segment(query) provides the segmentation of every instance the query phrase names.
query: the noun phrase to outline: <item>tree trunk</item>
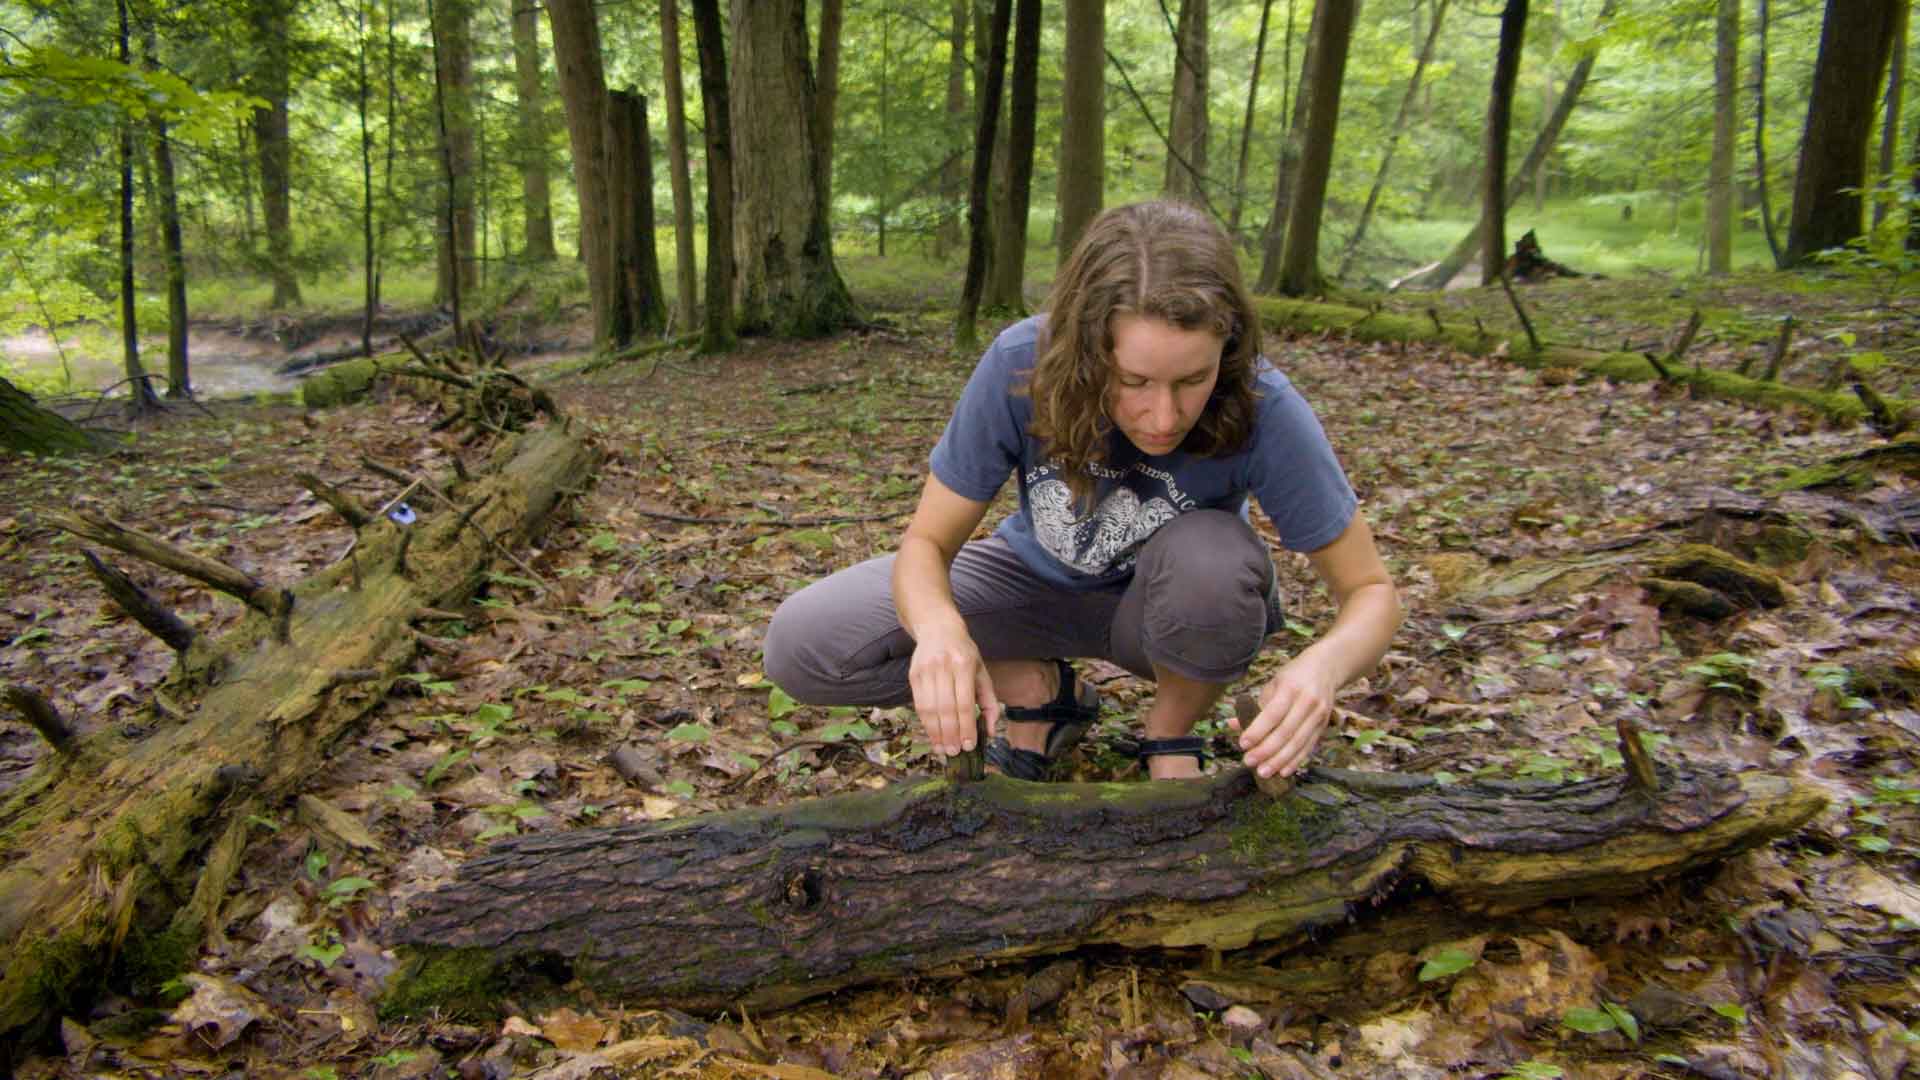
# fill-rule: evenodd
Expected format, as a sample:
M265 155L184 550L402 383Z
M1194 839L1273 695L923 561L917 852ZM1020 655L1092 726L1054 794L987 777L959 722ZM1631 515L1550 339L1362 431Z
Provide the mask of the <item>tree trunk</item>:
M1262 0L1260 20L1256 36L1256 45L1239 143L1229 218L1229 232L1238 241L1242 214L1256 107L1269 28L1272 0Z
M1168 154L1162 192L1167 198L1202 204L1201 193L1207 178L1209 61L1208 0L1181 0L1175 41L1175 71L1168 129Z
M132 926L128 952L143 942L167 955L190 955L208 927L216 925L255 814L268 812L294 795L366 712L378 706L394 679L417 669L411 618L422 608L448 606L470 596L486 571L495 546L525 543L566 493L589 478L593 452L557 422L521 438L500 471L463 488L441 481L473 515L463 528L461 507L440 507L409 528L383 521L362 531L354 562L335 565L296 587L284 642L277 642L265 616L252 616L177 671L168 691L192 714L124 731L117 725L84 735L63 762L43 762L0 806L0 1035L60 1018L42 1011L47 1000L79 1001L100 984L117 950L116 926ZM194 677L219 671L217 682Z
M1877 181L1898 188L1895 172L1899 144L1898 135L1906 76L1910 14L1909 0L1897 0L1896 23L1891 50L1879 151ZM1882 223L1891 204L1889 198L1874 198L1871 218L1873 228L1877 229Z
M1738 105L1739 0L1718 0L1714 70L1715 92L1714 130L1708 184L1708 274L1718 276L1730 273L1735 207L1733 177Z
M1482 179L1482 207L1481 284L1486 285L1498 280L1503 272L1506 248L1505 233L1507 143L1511 120L1511 104L1519 67L1529 0L1507 0L1501 19L1500 36L1490 97L1483 156L1485 164Z
M968 216L969 252L955 329L955 346L966 352L977 348L978 337L976 321L992 251L988 223L988 190L1006 59L1007 36L1011 15L1012 0L994 0L985 34L976 34L976 57L985 46L985 67L980 73L976 105L976 122Z
M294 266L290 206L291 162L289 107L291 56L289 47L292 12L291 0L252 0L249 9L253 31L262 51L259 67L253 72L252 93L268 102L252 112L254 142L258 152L264 224L267 236L267 271L273 287L270 308L279 309L302 302Z
M1279 289L1286 234L1311 95L1309 76L1313 63L1316 44L1322 32L1324 5L1316 2L1313 6L1297 88L1290 113L1283 100L1283 111L1289 114L1288 126L1282 139L1276 171L1274 205L1263 234L1263 254L1262 267L1255 288L1259 293L1273 293ZM1291 61L1292 7L1290 0L1286 57ZM1293 90L1293 80L1283 72L1283 86Z
M182 231L169 126L158 109L148 115L153 143L153 159L161 222L162 243L167 277L168 318L168 385L165 396L171 399L187 399L193 396L190 378L188 344L188 312ZM158 68L156 35L149 24L145 41L145 65L149 71Z
M733 160L735 283L734 293L739 330L783 337L816 337L831 333L855 319L854 303L833 261L827 172L816 133L816 89L807 44L804 0L758 0L731 5L732 55L729 96L731 130L738 145L753 149Z
M1311 50L1309 109L1297 179L1289 207L1286 232L1279 273L1278 292L1295 297L1319 290L1322 284L1318 264L1319 233L1332 157L1345 66L1358 0L1322 0L1315 18L1323 21Z
M733 249L733 179L729 81L721 18L716 0L692 0L705 122L707 240L704 289L704 322L700 348L703 353L724 352L732 347L736 338L731 288L735 272Z
M1862 233L1862 202L1859 190L1865 182L1866 151L1881 74L1887 63L1898 10L1907 0L1828 0L1801 146L1785 255L1787 267L1802 265L1816 252L1841 247Z
M431 7L436 76L442 125L440 153L445 173L445 185L437 230L436 303L443 303L474 290L478 283L475 236L474 189L477 179L473 77L472 0L433 0Z
M1781 776L1703 767L1661 770L1652 793L1618 777L1565 785L1519 782L1437 784L1431 777L1312 769L1278 800L1260 793L1244 768L1191 784L1025 784L996 777L970 784L925 780L789 805L511 839L461 866L456 882L421 898L393 938L417 954L402 980L467 971L467 993L499 997L498 975L515 963L556 958L604 999L696 1009L783 1005L851 985L1095 945L1140 949L1234 949L1265 941L1302 940L1398 893L1430 889L1469 911L1521 908L1583 895L1624 895L1791 832L1825 805L1820 792ZM419 1010L450 1001L413 997L406 980L388 1002Z
M91 451L96 448L94 441L86 432L57 413L41 408L31 396L0 377L0 447L10 451L40 454L61 454Z
M123 366L129 389L129 413L142 417L158 406L158 400L140 362L135 271L134 168L133 117L123 115L119 123L119 257ZM119 60L123 66L131 67L130 20L127 0L118 0L119 38Z
M1597 60L1597 48L1584 54L1571 73L1551 115L1536 137L1527 155L1506 188L1505 205L1510 207L1517 202L1535 171L1543 166L1580 97ZM1442 260L1396 283L1396 287L1412 289L1444 288L1480 250L1485 222L1477 222ZM1603 22L1610 18L1616 6L1616 0L1604 0L1598 18Z
M1003 212L998 221L984 303L989 310L1018 315L1025 315L1024 273L1035 144L1037 82L1041 0L1016 0L1014 12L1005 165L1005 187L997 202Z
M524 259L533 263L551 262L557 258L554 235L551 204L546 96L543 84L538 28L539 14L536 6L515 4L511 12L511 23L517 94L518 145L524 213Z
M679 0L663 0L661 8L663 78L665 89L670 177L674 210L676 253L676 303L673 321L681 334L690 333L696 322L698 307L698 284L694 237L694 219L692 205L679 28Z
M941 170L941 214L933 244L934 261L944 261L950 249L958 247L962 241L960 205L965 195L966 174L965 137L971 113L971 102L966 88L970 67L967 56L968 26L970 19L970 0L952 0L948 36L949 53L946 110L950 145L948 156ZM1070 50L1074 17L1070 6L1068 16Z
M1431 59L1449 0L1436 0L1433 17L1420 49L1416 65L1396 114L1381 160L1355 229L1345 248L1336 276L1345 279L1364 237L1389 171L1393 157L1417 96L1424 71Z
M653 198L654 185L645 97L626 91L614 91L608 97L606 113L607 190L614 251L615 320L610 330L611 340L624 344L661 331L666 323L657 253Z
M362 206L361 211L363 270L363 310L361 322L361 353L371 356L373 327L378 306L379 274L373 179L374 138L369 121L371 87L368 61L367 0L355 0L356 109L359 131Z
M815 64L816 88L813 111L812 128L824 200L831 206L835 123L840 86L840 62L843 20L843 0L820 0L817 49L817 59ZM880 16L884 20L887 16L883 11Z
M1756 0L1757 42L1753 60L1755 179L1764 234L1777 269L1784 266L1784 253L1778 240L1770 198L1769 167L1765 147L1767 88L1767 64L1769 19L1769 0Z
M1057 172L1057 259L1063 265L1089 223L1100 213L1104 199L1105 65L1105 0L1066 0L1060 155Z

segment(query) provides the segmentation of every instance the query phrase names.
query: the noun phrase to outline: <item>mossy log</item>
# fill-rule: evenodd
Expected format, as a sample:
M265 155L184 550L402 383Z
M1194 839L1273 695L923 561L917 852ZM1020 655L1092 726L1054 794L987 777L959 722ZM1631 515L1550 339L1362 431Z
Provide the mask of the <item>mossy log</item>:
M1312 769L1281 799L1260 794L1244 768L1197 783L1032 784L997 776L966 784L940 778L764 809L514 838L463 865L455 882L421 898L392 938L412 955L387 1004L396 1011L476 1002L513 970L568 970L604 997L685 1007L778 1006L845 986L1087 946L1232 949L1336 925L1399 890L1422 885L1469 909L1510 911L1569 896L1625 893L1792 831L1819 810L1823 796L1784 777L1701 768L1664 770L1659 791L1649 795L1617 778L1566 785L1506 782L1442 785L1430 777Z
M179 973L223 899L246 838L250 815L290 797L309 781L339 737L380 701L394 679L415 669L416 638L408 620L422 609L460 604L479 586L496 546L523 543L539 529L565 491L585 484L593 452L560 423L503 443L495 468L467 485L447 484L460 506L435 507L406 529L384 519L360 531L355 556L295 586L283 644L266 616L253 614L217 642L195 644L208 654L178 668L168 692L185 718L157 713L149 734L128 737L120 725L105 725L74 740L70 753L49 757L0 804L0 1039L82 999L120 961L141 953L155 959L154 982Z
M32 396L0 378L0 449L43 454L66 454L91 452L100 449L91 435L59 414L41 407Z
M1507 360L1529 368L1572 369L1618 381L1646 381L1662 378L1717 397L1776 407L1795 406L1810 409L1835 420L1858 423L1867 419L1867 408L1855 394L1795 386L1714 369L1692 369L1668 363L1664 375L1643 353L1603 351L1550 343L1542 350L1532 350L1516 332L1443 325L1430 315L1427 319L1331 302L1259 297L1255 304L1266 325L1309 333L1335 333L1370 342L1420 342L1445 345L1468 355L1486 356L1507 345ZM1886 405L1896 414L1916 404L1907 399L1887 399Z

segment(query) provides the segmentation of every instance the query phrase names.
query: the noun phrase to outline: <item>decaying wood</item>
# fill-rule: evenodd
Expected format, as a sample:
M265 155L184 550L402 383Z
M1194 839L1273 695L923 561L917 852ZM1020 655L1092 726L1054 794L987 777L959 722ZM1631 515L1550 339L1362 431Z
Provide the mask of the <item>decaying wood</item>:
M144 591L123 573L100 560L92 551L83 551L90 571L114 603L177 653L185 653L196 640L196 632L175 614Z
M126 526L95 510L78 509L69 514L53 511L43 514L48 523L79 537L174 571L234 597L281 626L294 603L293 595L285 589L269 588L246 573L219 561L201 556L160 538Z
M322 480L311 472L296 472L295 479L312 494L330 507L352 528L359 529L375 519L375 515L371 514L350 494Z
M1667 769L1655 794L1617 778L1566 785L1508 782L1443 785L1430 777L1312 769L1280 800L1260 794L1246 769L1232 769L1202 783L1030 784L997 776L962 785L940 778L758 810L515 838L464 864L455 883L422 898L393 938L413 956L413 981L400 983L393 1000L456 969L476 978L556 958L605 997L697 1007L783 1004L850 985L1098 944L1134 948L1236 948L1345 923L1351 913L1417 883L1474 910L1513 910L1572 895L1623 894L1789 832L1818 812L1823 796L1785 777L1702 768Z
M36 690L20 684L8 684L0 694L0 698L18 712L48 743L55 751L64 754L72 752L74 736L71 728L47 699Z
M113 897L124 890L133 905L132 935L192 941L216 918L244 845L247 815L255 808L289 798L308 783L338 739L383 697L394 678L415 670L418 645L409 621L421 610L459 606L483 582L495 545L522 544L539 530L565 491L582 487L593 453L560 425L548 425L503 448L498 471L446 492L460 504L422 513L411 527L380 519L360 531L362 588L348 589L353 566L339 563L293 588L286 607L288 644L277 643L269 616L251 615L218 642L197 645L222 659L168 685L182 718L154 726L143 738L109 726L76 740L75 761L46 760L0 804L0 1037L43 1018L45 980L98 980L111 957ZM170 546L140 543L142 535L94 515L69 519L78 528L177 561ZM411 539L408 578L388 569L402 538ZM465 529L456 527L461 507L484 503ZM238 573L214 563L202 579ZM246 591L277 593L245 577ZM205 672L221 673L208 687Z

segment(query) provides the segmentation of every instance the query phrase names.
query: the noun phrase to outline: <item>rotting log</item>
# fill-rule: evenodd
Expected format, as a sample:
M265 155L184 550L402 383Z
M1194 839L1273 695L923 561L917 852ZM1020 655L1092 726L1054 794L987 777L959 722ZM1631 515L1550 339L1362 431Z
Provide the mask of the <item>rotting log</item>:
M295 587L287 628L290 644L279 644L265 616L252 613L218 642L207 643L225 662L195 669L222 673L213 685L187 671L168 687L181 717L157 717L150 734L130 738L115 724L75 740L72 753L44 761L0 803L0 1038L55 1018L53 1012L80 1003L113 964L119 927L131 927L123 960L145 957L158 981L184 970L203 931L215 921L245 841L249 815L296 794L322 765L335 742L383 698L393 679L413 670L417 644L408 620L422 609L459 605L480 585L496 548L523 544L539 530L561 497L584 486L594 451L556 423L502 443L497 469L451 491L463 506L483 506L462 528L459 507L437 507L407 528L382 519L360 531L357 588L352 563L338 563ZM393 572L394 550L409 539L408 577Z
M1868 409L1852 392L1840 393L1747 377L1728 370L1670 367L1666 376L1659 376L1645 354L1626 351L1612 352L1551 343L1537 351L1529 351L1523 343L1510 340L1514 335L1490 333L1482 327L1446 326L1429 310L1429 322L1412 315L1396 314L1330 302L1260 297L1254 303L1265 325L1301 332L1343 334L1360 341L1440 344L1473 356L1491 356L1507 344L1506 360L1530 368L1567 368L1614 380L1642 382L1658 377L1689 386L1693 392L1777 408L1792 406L1807 408L1836 421L1861 422L1867 419ZM1909 399L1886 399L1885 404L1895 415L1916 404Z
M761 809L514 838L463 864L455 882L421 898L391 936L410 956L385 1004L393 1012L474 1004L513 970L568 971L604 998L691 1008L782 1005L853 984L962 970L989 962L1090 946L1232 949L1330 927L1418 882L1469 909L1506 912L1569 896L1623 894L1793 831L1824 804L1818 791L1780 776L1705 768L1665 769L1653 794L1617 778L1564 785L1500 782L1443 785L1430 777L1311 769L1283 799L1261 795L1244 768L1195 783L1031 784L996 776L965 785L941 778Z

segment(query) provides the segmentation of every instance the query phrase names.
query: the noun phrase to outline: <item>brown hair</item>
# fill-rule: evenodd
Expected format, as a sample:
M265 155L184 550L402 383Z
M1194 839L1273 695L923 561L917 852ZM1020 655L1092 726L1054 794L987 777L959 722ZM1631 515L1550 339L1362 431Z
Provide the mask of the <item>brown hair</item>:
M1040 355L1025 389L1034 402L1030 433L1046 444L1047 457L1060 467L1077 503L1084 503L1094 490L1089 465L1105 462L1113 424L1105 405L1114 369L1112 319L1118 313L1157 318L1182 329L1211 331L1225 340L1218 380L1201 416L1181 447L1199 456L1217 456L1242 449L1251 435L1256 413L1255 366L1260 353L1260 326L1229 236L1210 218L1190 204L1153 200L1109 209L1090 223L1054 282L1048 305L1049 317Z

